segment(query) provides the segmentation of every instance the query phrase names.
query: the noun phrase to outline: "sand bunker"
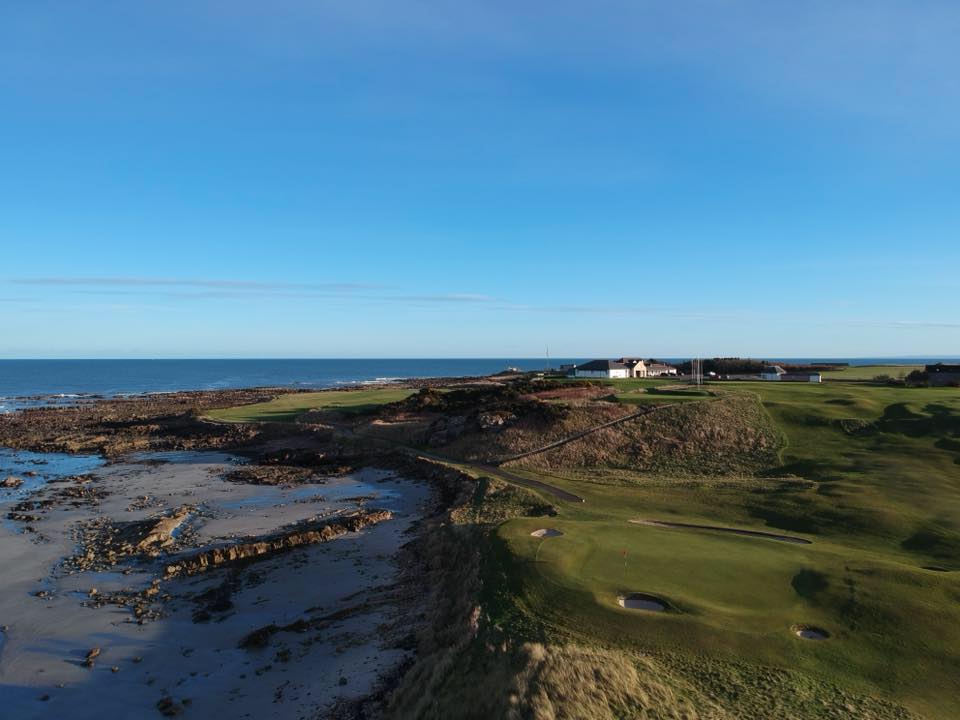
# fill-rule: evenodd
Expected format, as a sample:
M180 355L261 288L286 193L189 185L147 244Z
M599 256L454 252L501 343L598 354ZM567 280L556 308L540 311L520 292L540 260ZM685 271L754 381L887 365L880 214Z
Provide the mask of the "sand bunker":
M618 604L625 609L640 610L655 612L663 612L667 610L669 606L666 602L652 595L641 593L630 593L618 597Z
M810 540L794 536L785 535L766 532L716 526L644 519L632 519L631 523L650 526L674 529L687 529L712 531L773 540L784 542L800 544L813 544Z
M541 538L562 536L564 533L556 529L550 528L542 528L531 532L531 536Z
M830 633L823 629L815 626L807 625L794 625L791 629L797 637L808 640L825 640L830 637Z

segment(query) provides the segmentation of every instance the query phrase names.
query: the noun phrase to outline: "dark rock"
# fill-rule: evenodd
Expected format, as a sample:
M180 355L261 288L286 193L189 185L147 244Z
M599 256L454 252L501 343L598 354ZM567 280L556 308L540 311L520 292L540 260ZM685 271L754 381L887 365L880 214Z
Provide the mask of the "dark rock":
M167 717L172 717L181 715L184 709L182 705L175 702L171 697L167 696L158 701L156 705L158 711L163 715Z
M273 633L278 629L276 625L272 624L258 629L251 632L240 641L239 647L246 649L253 649L262 648L267 646Z

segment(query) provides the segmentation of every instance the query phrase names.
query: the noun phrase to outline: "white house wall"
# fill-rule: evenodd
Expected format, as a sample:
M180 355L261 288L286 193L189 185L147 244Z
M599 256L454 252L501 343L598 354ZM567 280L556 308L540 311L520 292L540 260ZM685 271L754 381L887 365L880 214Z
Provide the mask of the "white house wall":
M628 378L628 370L624 369L612 369L610 370L591 371L579 370L576 371L576 377L591 378Z

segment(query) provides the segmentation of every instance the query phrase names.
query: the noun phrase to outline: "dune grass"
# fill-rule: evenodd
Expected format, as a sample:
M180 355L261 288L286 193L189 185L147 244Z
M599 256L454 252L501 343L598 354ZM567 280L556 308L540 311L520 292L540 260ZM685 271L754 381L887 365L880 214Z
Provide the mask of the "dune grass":
M366 390L323 391L282 395L268 402L211 410L206 415L216 421L244 423L253 422L294 422L303 414L312 410L328 410L342 412L363 412L384 404L403 400L415 391L402 388L378 388Z
M927 718L960 717L960 440L960 391L836 383L818 385L724 383L729 390L756 393L788 440L777 464L758 476L702 478L644 476L623 467L515 472L552 483L586 498L585 504L561 504L560 515L549 522L565 535L542 540L529 536L544 520L516 519L501 525L499 534L514 559L511 570L520 588L516 604L540 619L559 636L673 657L695 683L712 683L700 659L737 664L740 681L762 693L770 690L762 679L773 667L792 674L788 683L810 684L807 690L830 687L899 704ZM636 517L794 533L814 541L807 546L705 531L667 529L630 524ZM662 597L675 610L664 613L631 612L617 606L617 595L636 590ZM832 634L825 643L799 640L790 629L800 623L822 626ZM798 706L789 717L818 717Z

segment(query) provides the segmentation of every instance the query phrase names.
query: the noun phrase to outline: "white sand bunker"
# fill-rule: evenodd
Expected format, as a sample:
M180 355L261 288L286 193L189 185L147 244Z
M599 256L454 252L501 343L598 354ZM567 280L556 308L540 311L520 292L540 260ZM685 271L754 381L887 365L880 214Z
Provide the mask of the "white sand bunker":
M654 596L642 593L629 593L618 598L618 604L625 609L641 610L653 612L663 612L667 610L668 606L666 602Z
M550 528L542 528L531 532L531 536L541 538L562 536L564 533L556 529Z
M794 625L791 629L798 638L809 640L825 640L830 637L830 633L827 631L821 628L809 625Z

